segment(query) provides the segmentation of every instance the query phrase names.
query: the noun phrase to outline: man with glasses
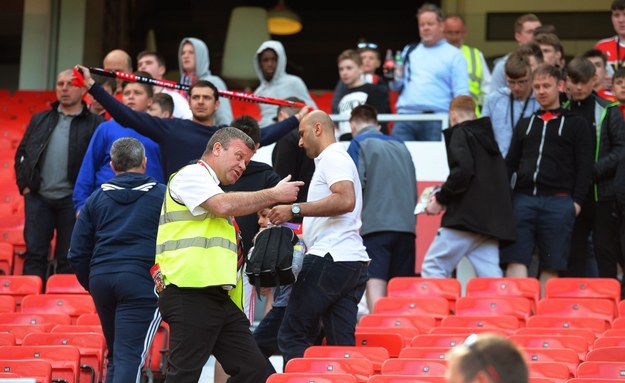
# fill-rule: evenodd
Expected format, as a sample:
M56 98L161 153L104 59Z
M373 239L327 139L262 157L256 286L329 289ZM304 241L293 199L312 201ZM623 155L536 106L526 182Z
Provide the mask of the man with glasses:
M529 373L523 351L511 341L504 336L492 333L472 334L464 343L453 348L447 355L448 367L446 375L446 382L452 383L529 383Z
M507 86L501 88L487 97L482 111L482 116L489 116L491 119L496 140L502 155L505 159L509 148L513 129L521 117L528 117L540 107L533 94L530 81L532 70L531 63L527 55L522 52L517 51L512 54L506 62L505 67Z

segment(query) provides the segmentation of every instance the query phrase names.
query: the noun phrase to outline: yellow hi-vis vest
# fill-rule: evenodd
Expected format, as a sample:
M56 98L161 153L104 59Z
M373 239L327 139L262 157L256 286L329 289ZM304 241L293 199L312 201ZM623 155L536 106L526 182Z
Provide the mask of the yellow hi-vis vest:
M228 294L241 310L243 306L243 293L242 278L237 278L237 245L236 232L232 219L218 216L208 212L194 217L186 206L175 201L171 196L168 185L161 211L156 243L156 263L158 263L166 285L173 284L179 287L192 288L199 288L211 286L220 286L233 287Z
M483 75L482 61L478 49L466 45L462 45L461 48L462 53L468 65L469 83L469 90L477 104L481 102L481 89L480 87Z

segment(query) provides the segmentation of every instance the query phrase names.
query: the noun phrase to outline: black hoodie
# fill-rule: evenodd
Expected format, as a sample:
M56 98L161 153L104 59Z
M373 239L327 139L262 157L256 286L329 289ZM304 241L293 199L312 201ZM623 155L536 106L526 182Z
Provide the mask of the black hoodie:
M466 121L444 131L448 162L450 173L447 179L436 196L438 202L447 206L441 223L442 227L473 232L496 238L504 245L516 240L516 228L505 164L494 136L490 118L486 117L475 120Z

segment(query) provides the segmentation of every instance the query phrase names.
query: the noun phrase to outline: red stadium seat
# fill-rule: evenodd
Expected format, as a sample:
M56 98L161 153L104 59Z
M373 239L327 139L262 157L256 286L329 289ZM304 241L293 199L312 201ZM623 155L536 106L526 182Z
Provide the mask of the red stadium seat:
M0 324L0 332L8 332L14 335L16 344L19 345L23 343L23 339L28 335L34 333L48 333L52 328L55 324L8 324Z
M0 242L0 275L8 275L12 274L13 270L14 258L14 252L13 245L9 243L4 242Z
M532 304L532 311L536 312L538 302L540 299L541 289L539 281L535 278L527 277L529 278L495 277L477 277L471 279L467 282L465 296L486 297L514 296L528 298Z
M587 353L585 361L600 361L621 362L625 362L625 346L615 346L613 347L609 347L595 348Z
M404 314L431 316L440 319L450 314L449 307L449 303L447 299L439 297L411 297L407 296L391 297L386 296L379 299L375 302L373 313Z
M102 334L103 332L101 325L88 325L66 324L61 325L57 325L53 327L50 331L52 333L98 333Z
M23 297L27 295L40 294L42 293L42 281L39 276L29 275L0 275L0 295L9 295L14 297L17 304L20 304Z
M584 359L589 347L585 339L579 336L567 335L516 335L516 334L509 337L510 340L522 347L529 348L566 348L574 350L578 355L580 361Z
M23 360L11 359L10 360L4 359L0 359L0 372L16 374L20 378L35 378L37 383L50 383L52 379L52 368L51 363L45 360L41 360L27 359Z
M616 306L620 300L621 292L621 286L619 280L612 278L552 278L546 282L545 289L545 298L602 298L611 299Z
M80 314L96 312L95 307L91 295L75 294L42 294L40 295L28 295L23 298L21 308L22 312L37 313L47 313L62 312L71 316L74 323Z
M15 337L12 333L2 332L4 333L0 333L0 346L11 346L16 345Z
M47 278L46 287L46 294L90 294L80 284L75 274L54 274Z
M333 358L337 359L342 358L348 359L363 358L370 360L372 363L375 374L380 372L382 363L390 357L388 350L383 347L369 347L347 346L329 346L311 346L306 349L303 356L306 358L312 357L321 358Z
M0 313L6 313L15 312L16 308L16 301L14 297L9 295L0 295Z
M566 364L572 377L575 375L577 367L579 363L579 356L573 349L557 348L523 348L522 350L525 352L527 361L531 363L536 362L556 362Z
M0 324L28 324L32 325L39 324L49 324L53 326L61 324L66 325L71 324L71 318L69 315L62 313L32 313L17 312L13 313L4 313L0 314Z
M625 328L613 328L605 331L601 334L599 335L602 337L611 337L615 336L620 337L625 337Z
M578 367L576 376L581 378L619 379L621 382L625 376L625 362L617 362L595 361L588 361L580 364Z
M358 383L355 377L351 375L342 373L326 373L322 374L318 373L277 373L269 376L266 383Z
M446 383L446 378L437 376L436 377L422 376L398 375L374 375L369 379L368 383Z
M593 343L597 337L591 330L578 328L571 328L567 329L557 328L552 328L524 327L526 328L521 328L515 331L515 334L522 335L536 335L540 336L547 335L574 335L579 336L585 339L590 347Z
M73 346L52 346L38 345L36 346L8 346L0 347L0 359L39 359L47 361L52 365L51 378L60 381L62 380L68 383L77 383L80 371L80 354L77 348Z
M620 301L618 305L618 316L621 317L625 317L625 298L624 300Z
M99 325L101 324L100 319L97 313L84 313L86 314L82 314L77 318L76 323L78 325Z
M531 316L531 303L529 299L521 297L508 296L496 297L477 297L463 296L456 303L456 315L467 315L476 316L481 315L485 316L492 315L510 315L516 317L524 325L525 321Z
M461 294L461 284L456 278L433 278L411 277L394 277L389 280L387 287L387 296L413 296L436 297L446 298L449 302L450 311L454 311L455 303Z
M596 339L592 346L592 349L595 349L607 347L625 347L625 337L613 336L609 337L600 337Z
M451 315L442 319L440 327L465 327L471 329L477 328L480 329L498 329L511 332L519 328L520 324L517 317L510 315L476 316L467 315Z
M468 335L462 334L422 334L414 337L410 343L410 347L447 347L451 348L455 346L463 343L466 339Z
M350 359L340 358L342 359L328 358L313 358L303 357L301 358L294 358L288 361L284 368L284 372L289 373L344 373L354 376L358 382L365 383L374 372L372 363L367 359L362 358Z
M358 325L365 326L377 326L400 327L413 327L418 329L420 333L427 333L432 328L436 326L436 319L431 316L400 314L390 314L380 313L378 314L364 314L359 320Z
M590 317L603 319L610 324L614 318L614 304L610 299L600 298L543 298L538 305L538 315L560 316L579 317Z
M382 326L364 326L358 325L355 329L355 333L364 332L374 332L389 333L398 334L404 338L404 344L408 344L413 337L419 334L419 330L415 327L401 326L394 326L390 327Z
M587 329L593 331L597 337L604 332L609 327L609 323L602 318L582 317L561 316L541 315L536 315L528 318L526 325L529 328L537 327L540 328L571 329L576 328Z
M153 379L161 379L165 377L167 364L166 362L166 358L169 352L169 325L165 322L161 322L156 334L150 346L145 363L145 371L148 377L148 380Z
M374 332L359 332L355 334L355 344L359 347L384 347L388 352L391 357L397 357L404 346L404 340L401 335L392 333Z
M384 362L382 366L381 374L385 375L389 374L394 375L428 376L433 376L444 377L447 368L445 361L435 360L429 360L413 358L391 358Z
M412 346L404 347L399 354L398 358L416 358L438 360L445 360L447 356L447 352L452 348L450 346L440 347Z
M528 362L529 377L554 379L560 382L565 383L569 378L573 377L567 365L563 363L553 362Z
M430 330L429 334L454 334L463 335L467 337L472 334L483 333L496 333L505 336L511 335L514 331L492 328L481 328L459 327L444 327L435 327Z

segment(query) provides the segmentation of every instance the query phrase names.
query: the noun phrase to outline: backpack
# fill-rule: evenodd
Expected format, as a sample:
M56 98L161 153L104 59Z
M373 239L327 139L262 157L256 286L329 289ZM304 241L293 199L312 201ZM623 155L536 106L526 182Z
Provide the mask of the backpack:
M273 226L263 230L256 235L254 246L246 262L245 272L248 277L250 284L254 286L259 290L260 287L273 287L290 284L294 283L296 278L293 270L294 246L298 243L299 239L292 229L284 226Z

